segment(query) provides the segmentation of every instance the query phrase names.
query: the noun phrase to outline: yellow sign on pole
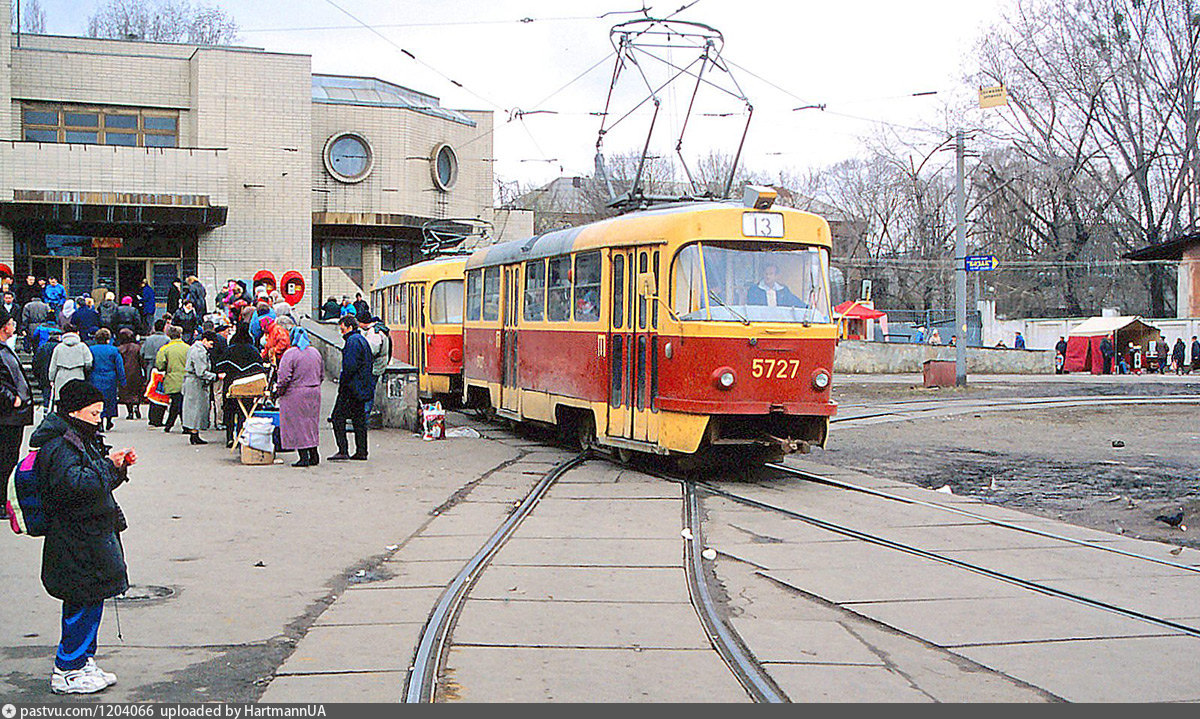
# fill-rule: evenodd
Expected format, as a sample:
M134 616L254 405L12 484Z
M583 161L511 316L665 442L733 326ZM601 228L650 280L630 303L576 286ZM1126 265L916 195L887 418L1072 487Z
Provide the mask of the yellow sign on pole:
M979 108L991 108L1001 106L1005 106L1008 104L1007 91L1005 86L1003 84L995 86L979 88Z

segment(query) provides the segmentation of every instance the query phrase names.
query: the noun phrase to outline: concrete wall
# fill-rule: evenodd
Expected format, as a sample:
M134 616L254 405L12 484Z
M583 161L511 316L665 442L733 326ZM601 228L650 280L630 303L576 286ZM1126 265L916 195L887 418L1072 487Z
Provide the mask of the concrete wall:
M1177 275L1177 317L1181 318L1200 317L1200 245L1193 245L1183 252Z
M11 32L10 28L12 23L10 2L1 2L0 13L0 140L16 138L12 113L13 106L11 91L12 63Z
M195 106L197 142L205 145L228 148L228 223L199 239L199 274L206 285L214 285L232 277L249 278L259 269L271 270L277 278L290 269L308 276L311 265L311 219L309 211L312 176L306 152L311 143L311 59L307 56L247 52L214 48L199 49L190 60Z
M955 360L955 347L884 343L852 340L842 340L835 349L834 374L872 374L917 373L922 371L924 361L932 359ZM1054 370L1053 351L1013 350L982 348L967 348L967 373L990 374L1051 374Z
M188 203L193 206L226 206L228 201L228 170L225 150L128 147L97 145L0 141L0 201L13 201L15 190L67 191L99 193L130 193L198 195L208 200Z
M445 217L481 217L490 220L493 189L491 141L478 141L492 131L492 112L464 112L476 123L475 127L407 109L312 102L311 166L313 180L312 211L336 213L394 213L436 218ZM322 152L329 137L347 131L356 132L367 139L372 148L373 164L369 176L357 183L342 183L326 171ZM446 193L436 190L432 179L430 158L435 148L442 143L450 143L459 158L459 175L455 187Z

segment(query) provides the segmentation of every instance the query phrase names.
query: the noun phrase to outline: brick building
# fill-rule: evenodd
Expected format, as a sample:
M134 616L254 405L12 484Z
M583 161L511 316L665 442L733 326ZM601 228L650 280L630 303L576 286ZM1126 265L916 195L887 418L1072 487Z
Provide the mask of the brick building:
M469 217L493 221L492 113L444 109L435 97L376 79L312 74L310 57L241 47L219 47L10 33L9 3L0 3L0 262L17 274L57 275L73 297L101 282L125 295L149 276L163 299L172 277L195 273L211 289L231 278L250 281L264 270L277 279L294 270L309 287L301 306L308 307L327 296L366 291L380 274L420 259L421 226L430 219ZM500 222L506 238L532 234L532 217L507 212Z

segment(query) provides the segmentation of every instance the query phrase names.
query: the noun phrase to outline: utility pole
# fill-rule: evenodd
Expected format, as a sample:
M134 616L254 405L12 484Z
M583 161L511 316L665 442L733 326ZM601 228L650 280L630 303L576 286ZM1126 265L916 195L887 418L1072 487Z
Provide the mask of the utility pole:
M956 201L955 264L956 281L955 285L956 363L956 386L965 387L967 383L966 360L967 330L966 307L967 280L966 275L965 187L965 140L963 131L959 130L956 135L956 154L957 176Z

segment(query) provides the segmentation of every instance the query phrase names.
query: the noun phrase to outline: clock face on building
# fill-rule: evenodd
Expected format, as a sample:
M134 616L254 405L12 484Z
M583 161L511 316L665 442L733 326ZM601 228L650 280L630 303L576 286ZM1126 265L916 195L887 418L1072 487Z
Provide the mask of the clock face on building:
M340 181L349 183L361 181L369 175L373 162L373 152L366 138L356 133L344 132L330 137L326 143L324 157L326 168L332 176Z

